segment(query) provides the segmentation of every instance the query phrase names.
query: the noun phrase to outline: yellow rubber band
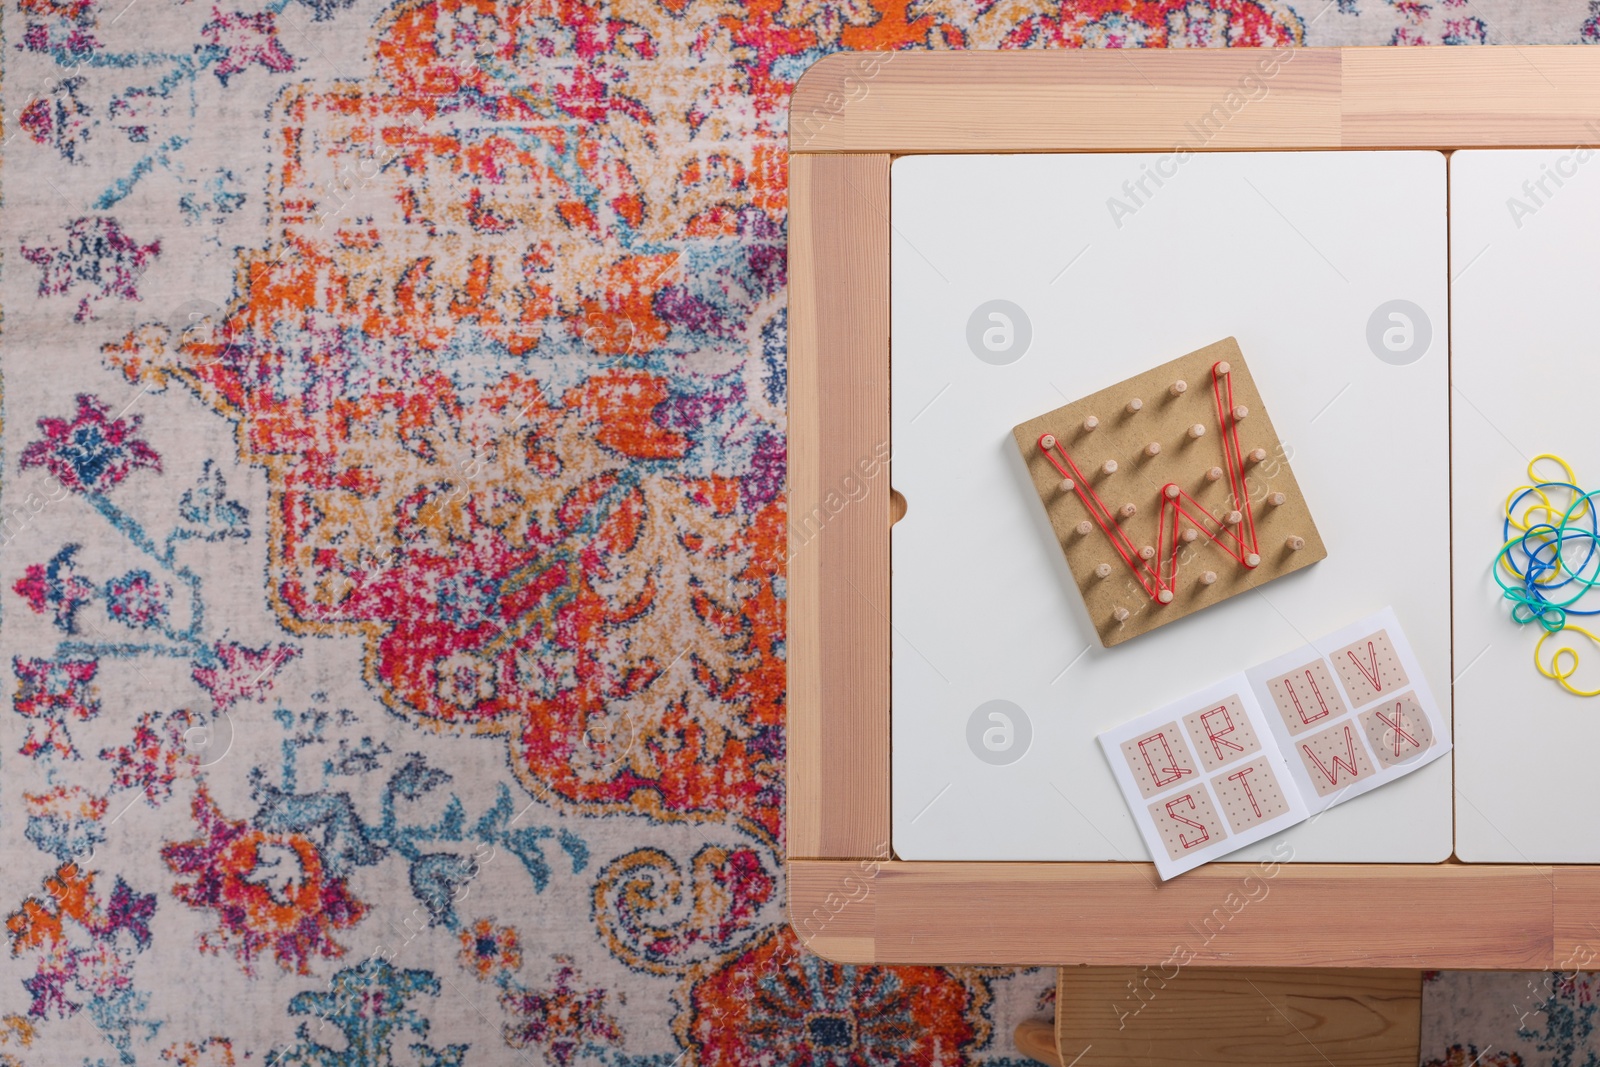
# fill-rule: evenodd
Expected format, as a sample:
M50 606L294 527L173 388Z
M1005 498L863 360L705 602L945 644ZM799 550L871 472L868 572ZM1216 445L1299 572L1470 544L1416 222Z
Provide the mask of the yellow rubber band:
M1536 644L1534 652L1534 660L1537 668L1542 675L1555 681L1568 692L1581 697L1592 697L1600 695L1600 688L1585 690L1577 688L1568 681L1578 669L1580 658L1577 650L1566 644L1554 651L1548 670L1541 659L1542 647L1546 640L1558 633L1575 632L1583 635L1596 645L1600 645L1600 638L1582 626L1568 624L1558 631L1543 633Z

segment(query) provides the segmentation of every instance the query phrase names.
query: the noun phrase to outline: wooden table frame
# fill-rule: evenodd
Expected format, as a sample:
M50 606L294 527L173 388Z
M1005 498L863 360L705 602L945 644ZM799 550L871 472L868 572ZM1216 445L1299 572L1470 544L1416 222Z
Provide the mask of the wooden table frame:
M791 103L789 234L788 881L790 920L805 945L825 957L847 962L1507 969L1577 968L1600 958L1600 866L1461 864L1211 864L1163 885L1148 863L902 862L890 855L890 528L895 505L889 479L890 162L895 155L930 152L1007 152L1565 147L1600 142L1600 51L1552 47L835 54L808 69Z

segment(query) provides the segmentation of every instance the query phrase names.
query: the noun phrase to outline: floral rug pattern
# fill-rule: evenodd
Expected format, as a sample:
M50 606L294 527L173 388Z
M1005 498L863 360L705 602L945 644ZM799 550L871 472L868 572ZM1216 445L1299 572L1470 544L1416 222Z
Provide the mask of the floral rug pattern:
M930 0L12 0L3 10L0 519L0 620L4 633L0 813L7 951L0 954L0 1065L355 1065L1011 1064L1014 1023L1053 1010L1049 971L838 966L806 952L783 912L787 96L808 64L836 50L1574 42L1600 39L1600 8L1585 3ZM1592 1062L1588 985L1564 976L1523 1043L1516 1062ZM1471 1063L1479 1048L1467 1021L1431 1032L1424 1059ZM1432 1005L1476 994L1447 975L1430 986Z

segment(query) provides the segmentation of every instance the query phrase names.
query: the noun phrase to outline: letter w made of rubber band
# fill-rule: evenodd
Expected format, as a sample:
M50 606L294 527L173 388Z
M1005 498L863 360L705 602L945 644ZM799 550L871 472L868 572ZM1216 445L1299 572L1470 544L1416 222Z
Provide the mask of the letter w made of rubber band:
M1145 557L1059 440L1049 433L1040 436L1039 447L1065 480L1069 479L1096 523L1151 598L1162 604L1170 604L1175 597L1178 577L1180 546L1185 542L1179 528L1192 529L1211 540L1246 569L1260 566L1261 557L1245 462L1237 434L1245 409L1234 405L1230 364L1220 361L1211 368L1218 417L1225 454L1224 470L1229 480L1230 499L1239 505L1224 515L1215 515L1174 481L1162 486L1154 556Z

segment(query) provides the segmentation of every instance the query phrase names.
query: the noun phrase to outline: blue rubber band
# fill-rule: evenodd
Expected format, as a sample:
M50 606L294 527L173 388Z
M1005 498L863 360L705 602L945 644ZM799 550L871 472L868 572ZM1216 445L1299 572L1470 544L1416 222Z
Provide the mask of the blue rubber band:
M1552 634L1566 627L1568 616L1600 616L1600 595L1585 604L1585 600L1600 584L1600 507L1595 502L1600 490L1586 491L1571 482L1551 481L1526 486L1508 502L1502 526L1502 546L1493 564L1493 575L1505 599L1511 603L1511 618L1520 625L1535 624ZM1549 503L1551 489L1569 496L1569 502L1558 521L1529 522L1524 530L1513 520L1530 496L1538 495L1539 503L1529 507L1553 514L1556 505Z

